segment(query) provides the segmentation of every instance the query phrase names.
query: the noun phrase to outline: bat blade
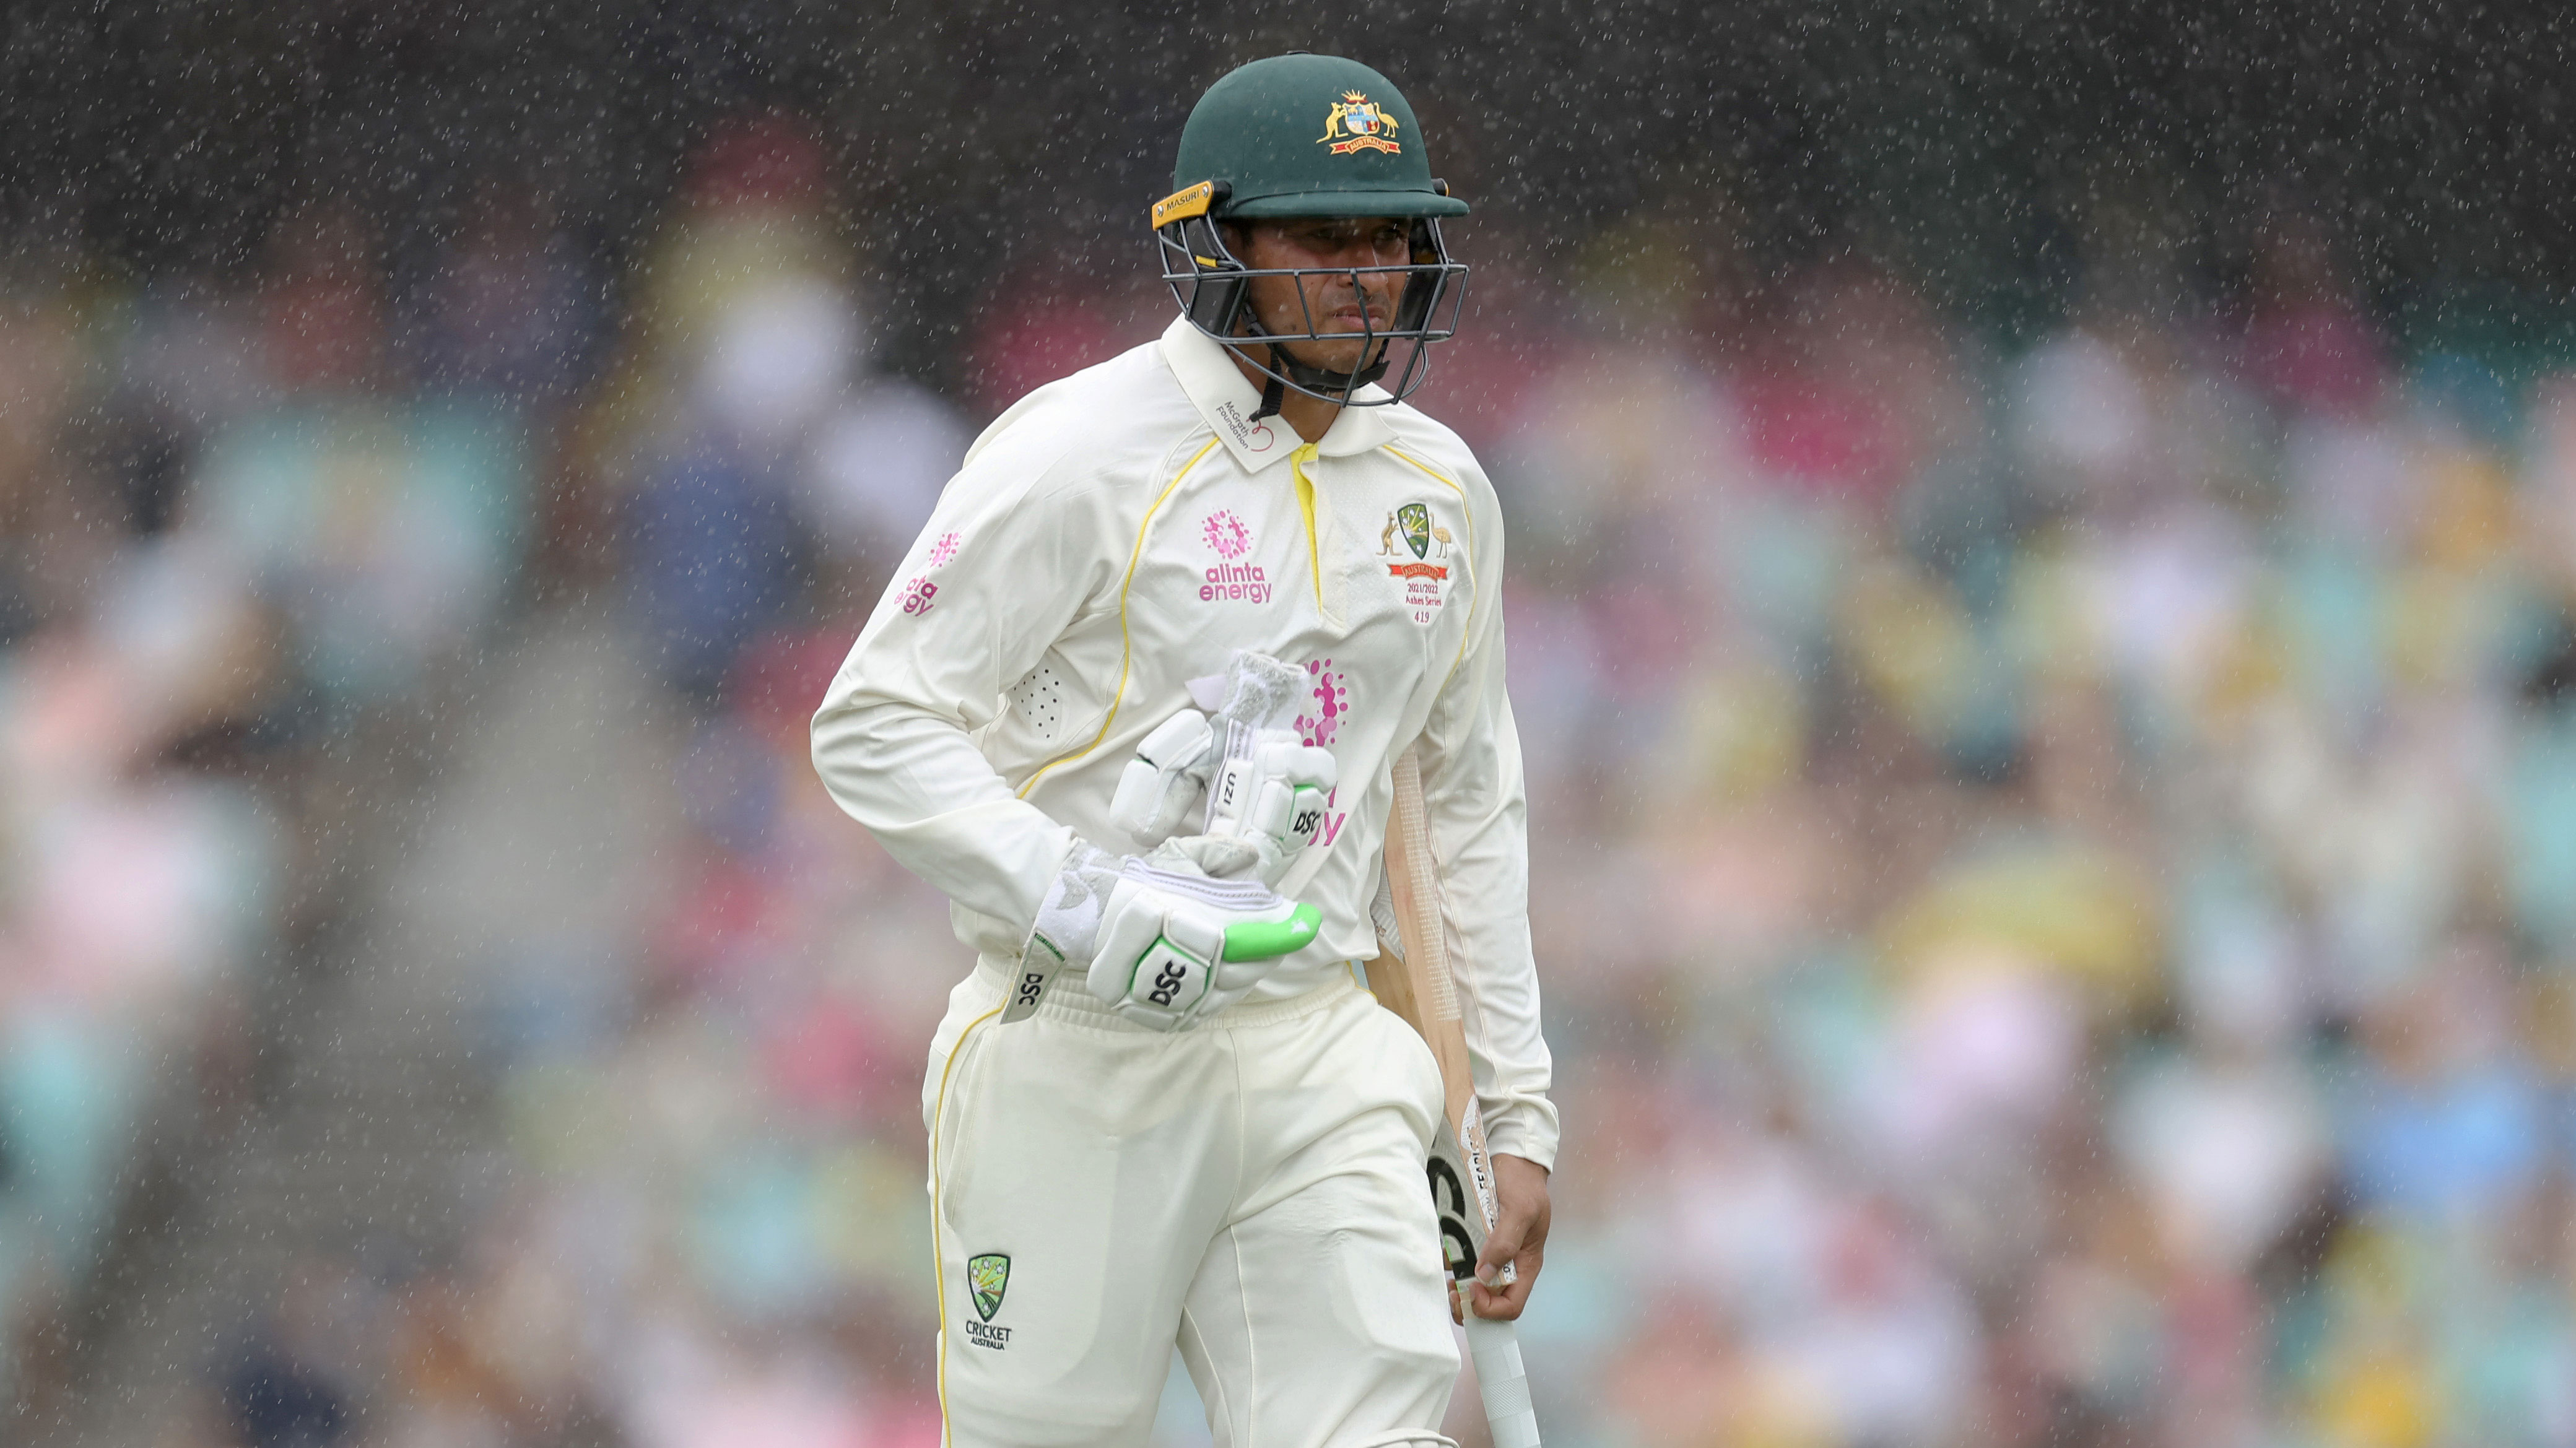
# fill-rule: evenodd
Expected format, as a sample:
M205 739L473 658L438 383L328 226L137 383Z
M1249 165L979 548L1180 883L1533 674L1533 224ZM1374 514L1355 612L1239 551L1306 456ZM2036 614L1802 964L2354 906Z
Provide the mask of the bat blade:
M1493 1173L1477 1102L1454 978L1449 961L1441 891L1431 848L1418 757L1408 750L1393 766L1393 798L1386 838L1386 867L1400 938L1367 966L1373 994L1423 1035L1439 1066L1444 1088L1444 1114L1426 1164L1445 1265L1465 1309L1473 1300L1455 1285L1470 1277L1499 1211ZM1466 1334L1491 1432L1498 1448L1539 1448L1540 1443L1514 1327L1510 1322L1481 1319L1465 1310Z

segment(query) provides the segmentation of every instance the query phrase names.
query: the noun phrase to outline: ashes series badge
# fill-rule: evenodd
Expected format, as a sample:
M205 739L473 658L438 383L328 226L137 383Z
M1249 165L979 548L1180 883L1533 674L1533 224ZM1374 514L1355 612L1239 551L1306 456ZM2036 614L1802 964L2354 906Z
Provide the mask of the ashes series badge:
M1390 576L1403 581L1405 605L1416 623L1429 624L1444 605L1449 573L1446 563L1453 539L1449 529L1435 524L1425 503L1407 503L1390 514L1382 536L1379 557L1393 559L1387 565Z
M981 1254L967 1261L967 1276L972 1302L981 1320L965 1322L968 1340L976 1345L999 1350L1007 1349L1011 1329L989 1325L1001 1305L1007 1288L1011 1260L1004 1254Z

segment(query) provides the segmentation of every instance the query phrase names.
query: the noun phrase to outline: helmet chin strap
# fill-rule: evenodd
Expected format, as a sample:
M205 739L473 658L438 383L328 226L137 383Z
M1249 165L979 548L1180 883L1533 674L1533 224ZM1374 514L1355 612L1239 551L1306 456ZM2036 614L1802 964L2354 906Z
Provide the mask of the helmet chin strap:
M1246 316L1245 325L1253 336L1274 338L1266 348L1270 365L1263 369L1267 378L1260 406L1252 418L1255 422L1281 411L1288 382L1310 393L1349 393L1380 379L1387 370L1387 344L1381 339L1376 361L1349 373L1311 366L1294 357L1284 345L1284 341L1267 332L1256 318Z

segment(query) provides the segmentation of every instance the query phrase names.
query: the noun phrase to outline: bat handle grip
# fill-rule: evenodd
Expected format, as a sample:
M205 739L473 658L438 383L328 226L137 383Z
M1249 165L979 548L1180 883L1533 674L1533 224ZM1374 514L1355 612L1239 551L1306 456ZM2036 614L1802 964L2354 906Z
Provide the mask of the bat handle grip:
M1274 921L1258 920L1239 921L1224 928L1222 957L1227 963L1266 960L1291 953L1315 939L1320 923L1320 911L1312 904L1298 903L1286 918Z
M1511 1322L1478 1318L1471 1313L1466 1318L1464 1330L1495 1448L1540 1448L1540 1439L1515 1327Z

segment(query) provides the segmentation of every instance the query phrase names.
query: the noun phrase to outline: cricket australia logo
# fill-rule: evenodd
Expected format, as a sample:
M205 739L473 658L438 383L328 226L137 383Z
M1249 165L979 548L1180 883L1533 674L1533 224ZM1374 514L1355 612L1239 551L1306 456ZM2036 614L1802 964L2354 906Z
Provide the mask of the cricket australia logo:
M980 1319L967 1321L964 1326L968 1341L974 1345L999 1350L1007 1350L1011 1328L991 1326L991 1320L1002 1304L1008 1283L1010 1260L1006 1254L988 1253L970 1258L967 1263L967 1278L972 1302Z
M1328 145L1331 155L1347 155L1362 151L1377 151L1392 154L1400 153L1401 145L1391 137L1399 127L1394 118L1359 91L1345 93L1328 113L1324 135L1316 143Z
M1428 505L1413 501L1389 513L1378 556L1391 560L1387 565L1389 576L1402 582L1405 605L1417 624L1430 624L1444 605L1450 571L1446 566L1453 539L1448 529L1433 522Z

